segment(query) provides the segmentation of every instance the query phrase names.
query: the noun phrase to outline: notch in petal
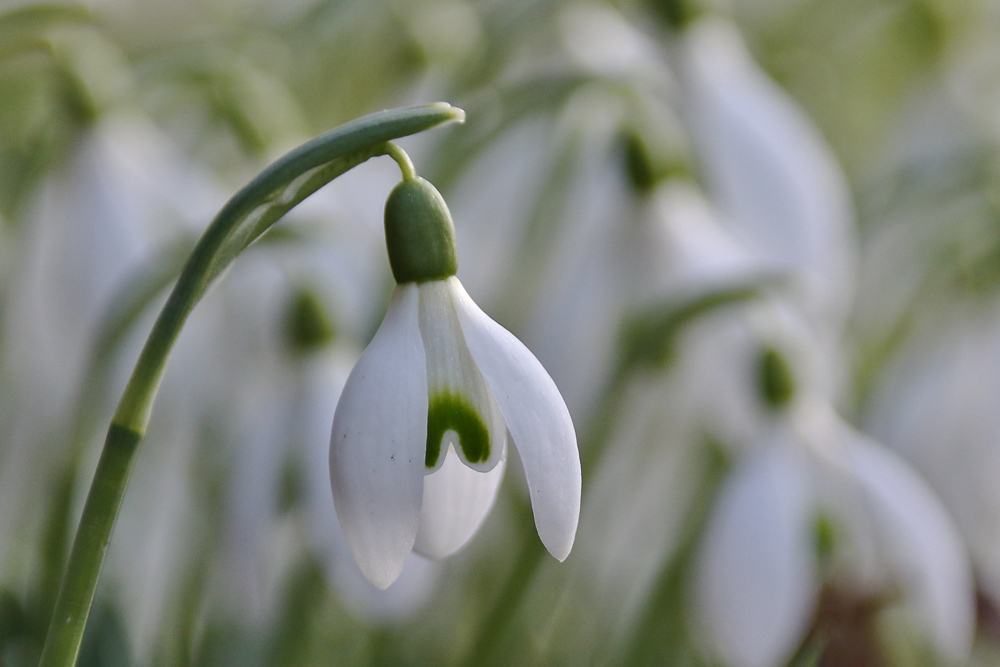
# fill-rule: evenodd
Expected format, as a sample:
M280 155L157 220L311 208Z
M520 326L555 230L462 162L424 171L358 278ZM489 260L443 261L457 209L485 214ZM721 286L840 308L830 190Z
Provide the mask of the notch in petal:
M581 468L576 436L569 412L554 382L533 354L513 335L486 315L470 298L457 278L451 277L448 282L468 348L500 409L523 465L539 537L550 553L560 561L565 560L573 546L579 516L581 489Z
M415 284L396 286L385 318L373 339L350 374L336 409L331 437L330 472L335 507L345 535L357 562L366 578L381 590L387 588L398 576L415 540L423 492L427 410L428 405L424 353L418 323L418 293Z

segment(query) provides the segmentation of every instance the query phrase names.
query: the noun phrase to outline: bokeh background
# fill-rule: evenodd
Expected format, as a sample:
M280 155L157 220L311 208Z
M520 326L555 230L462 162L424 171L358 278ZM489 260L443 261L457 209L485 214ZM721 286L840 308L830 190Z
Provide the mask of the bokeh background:
M323 130L378 109L443 100L467 109L468 121L399 142L448 200L457 225L461 278L475 300L534 350L562 390L577 426L584 471L583 511L574 552L560 565L538 543L519 465L510 465L493 511L468 547L443 563L412 555L399 581L382 593L363 580L339 531L329 488L327 449L333 410L347 375L381 320L391 286L380 215L399 170L385 157L362 165L313 196L245 253L199 306L177 343L112 541L80 658L80 665L731 665L1000 665L1000 4L990 0L290 0L95 0L85 3L0 2L0 666L36 665L65 558L111 414L156 311L194 241L224 201L272 159Z

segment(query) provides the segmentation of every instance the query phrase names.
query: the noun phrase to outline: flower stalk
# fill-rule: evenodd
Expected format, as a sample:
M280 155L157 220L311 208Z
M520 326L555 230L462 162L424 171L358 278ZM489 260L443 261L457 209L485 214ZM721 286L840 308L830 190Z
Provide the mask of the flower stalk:
M389 155L399 164L405 178L413 175L412 165L401 149L390 144L391 140L464 119L464 111L444 103L377 112L328 131L278 159L226 203L200 239L154 325L114 415L83 512L56 603L40 662L41 667L61 667L75 664L113 527L148 423L152 407L169 355L186 319L214 279L243 251L289 210L333 179L374 156Z

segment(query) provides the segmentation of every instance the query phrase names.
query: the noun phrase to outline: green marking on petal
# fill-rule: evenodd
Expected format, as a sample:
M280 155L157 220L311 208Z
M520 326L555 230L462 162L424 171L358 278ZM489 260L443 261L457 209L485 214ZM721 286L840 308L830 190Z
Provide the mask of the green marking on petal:
M485 423L469 400L460 394L444 391L433 394L429 399L425 464L427 468L432 468L436 465L441 454L442 438L447 431L452 430L458 435L458 444L461 448L465 458L470 463L478 463L486 461L490 454L489 432Z
M780 409L787 406L794 399L795 389L795 382L792 369L784 356L776 349L769 347L762 350L759 362L759 376L762 394L767 405L774 409Z

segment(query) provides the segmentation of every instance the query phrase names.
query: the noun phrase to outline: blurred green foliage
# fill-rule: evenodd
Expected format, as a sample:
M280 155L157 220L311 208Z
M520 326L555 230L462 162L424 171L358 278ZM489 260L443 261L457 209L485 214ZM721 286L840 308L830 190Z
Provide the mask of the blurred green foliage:
M622 228L638 227L658 188L667 182L697 185L691 142L684 134L673 61L683 29L704 16L734 19L757 62L808 113L843 166L858 210L857 300L845 338L847 411L860 414L914 330L951 317L960 306L992 304L1000 284L1000 167L995 106L1000 88L1000 24L994 4L983 0L621 0L617 2L327 0L149 3L107 0L90 4L25 4L0 10L0 322L4 323L2 383L9 404L0 423L0 467L34 480L30 502L11 507L0 531L0 665L31 665L37 660L71 534L98 445L92 436L148 322L147 312L177 271L176 245L189 245L191 221L151 223L157 234L113 301L122 305L60 334L91 345L85 359L57 380L26 378L10 333L21 284L40 200L94 128L123 110L150 120L196 178L228 193L295 142L376 109L444 99L469 111L467 126L413 145L419 171L484 219L513 199L520 216L495 246L509 245L487 310L531 344L532 323L584 224L578 205L591 186L581 174L604 156L607 181L623 183ZM558 567L543 553L515 465L481 534L454 559L417 575L415 603L358 592L348 551L316 546L304 445L311 365L333 368L358 355L381 315L375 306L386 294L387 269L350 272L370 261L360 209L328 207L289 224L329 228L332 240L278 230L258 252L280 277L273 303L253 309L238 291L210 303L226 326L225 350L191 356L183 371L205 375L171 399L184 424L154 423L160 453L142 480L174 485L181 520L153 519L139 533L159 536L151 548L120 544L89 624L79 665L407 665L568 664L709 665L691 621L690 578L699 538L734 450L707 428L693 436L699 453L687 474L696 488L683 501L681 527L647 526L670 534L641 592L603 599L584 553ZM620 292L636 299L609 316L614 360L594 388L595 405L574 413L583 455L585 511L589 486L624 453L636 417L625 397L648 378L673 378L699 322L782 290L783 276L766 276L757 284L716 285L696 293L641 300L634 285ZM608 9L658 49L657 73L600 71L575 56L568 13L578 7ZM256 434L279 452L274 475L244 479L261 527L233 519L242 453ZM864 622L884 635L886 664L917 665L928 658L911 628L890 613L887 620ZM771 406L788 405L798 379L775 347L759 354L758 379ZM821 614L841 600L828 591L793 664L830 665ZM815 522L817 549L824 573L841 536L830 516ZM76 382L81 395L27 415L23 407ZM641 461L652 447L683 449L681 436L656 432L636 448ZM984 633L974 652L979 665L993 664L999 641ZM878 268L898 266L899 292L879 291ZM544 128L528 147L511 139L528 126ZM267 434L261 404L298 406L279 410ZM158 487L131 491L125 502L141 514L137 494L167 492ZM502 189L525 171L536 188ZM326 253L316 269L287 258ZM565 628L578 613L590 617L595 627ZM480 229L465 237L489 247L495 239ZM519 151L498 161L492 152L510 143ZM358 180L351 187L362 197L376 191ZM628 488L617 499L628 524ZM249 314L266 320L259 330L245 324ZM195 197L177 192L178 209ZM39 427L14 429L19 417ZM483 267L459 263L472 276Z

